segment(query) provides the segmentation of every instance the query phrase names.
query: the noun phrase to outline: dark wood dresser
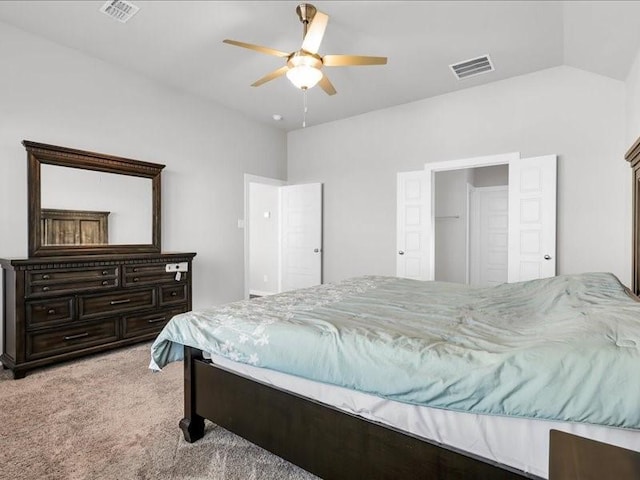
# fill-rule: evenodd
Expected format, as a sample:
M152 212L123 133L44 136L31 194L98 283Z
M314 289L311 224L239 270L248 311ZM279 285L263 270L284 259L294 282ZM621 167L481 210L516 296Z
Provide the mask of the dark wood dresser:
M5 367L13 370L14 378L22 378L31 369L85 355L152 339L174 315L191 310L192 262L195 253L144 253L31 258L27 259L0 259L4 281L3 304L3 353L0 359ZM166 271L166 264L187 263L189 272L179 274Z

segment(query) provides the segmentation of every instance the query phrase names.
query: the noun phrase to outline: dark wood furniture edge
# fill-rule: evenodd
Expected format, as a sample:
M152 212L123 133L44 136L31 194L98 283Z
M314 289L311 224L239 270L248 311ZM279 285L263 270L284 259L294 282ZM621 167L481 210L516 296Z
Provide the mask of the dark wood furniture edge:
M45 156L56 153L55 164L65 166L77 166L77 160L87 161L92 165L96 167L102 167L104 171L113 172L115 166L115 172L120 174L124 168L133 174L153 177L165 167L165 165L137 160L124 157L65 147L35 142L27 140L23 140L22 144L28 151Z
M621 447L562 431L551 429L549 445L549 480L584 479L596 479L637 480L640 476L640 452Z
M640 160L640 136L634 143L627 151L625 154L625 159L630 162L631 166L634 167Z
M0 355L0 359L5 369L9 369L13 371L13 379L21 379L25 377L27 373L31 372L37 368L49 366L63 362L111 350L117 348L136 344L155 339L158 333L152 333L131 338L123 339L94 346L80 349L74 351L46 357L41 359L25 362L17 366L14 359L5 353Z
M72 256L113 253L161 253L161 173L165 165L146 162L110 155L23 140L23 144L27 151L28 175L28 252L30 257L43 256L68 255ZM41 163L149 178L152 182L152 235L151 244L87 246L50 246L42 245L40 216L41 206Z
M204 418L196 413L196 405L195 400L196 384L194 364L196 360L203 360L202 352L197 349L189 347L185 347L184 370L184 418L179 422L179 426L183 433L185 440L190 443L198 440L204 436Z
M396 478L453 479L483 479L487 480L541 478L446 446L437 444L280 389L249 379L203 360L201 351L185 346L185 415L180 424L186 440L193 443L204 435L204 418L323 478Z
M137 263L144 261L143 263L165 263L169 260L177 261L181 259L188 260L192 260L197 254L192 252L182 253L167 252L155 253L148 253L121 254L85 255L70 256L21 258L0 258L0 266L20 270L58 268L68 266L109 265L119 263Z
M631 290L633 294L640 295L640 204L640 186L638 183L640 175L640 138L638 138L625 154L625 158L633 169L632 183L632 261Z

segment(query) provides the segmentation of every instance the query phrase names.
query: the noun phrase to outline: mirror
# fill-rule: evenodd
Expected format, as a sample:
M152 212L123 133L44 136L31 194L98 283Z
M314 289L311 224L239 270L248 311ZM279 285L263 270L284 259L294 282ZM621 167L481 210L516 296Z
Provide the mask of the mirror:
M160 253L160 176L163 165L24 141L28 153L29 171L29 256L71 255L109 253Z
M43 245L81 244L82 245L148 244L152 243L152 184L151 179L44 164L41 167L41 215L42 229L41 234Z

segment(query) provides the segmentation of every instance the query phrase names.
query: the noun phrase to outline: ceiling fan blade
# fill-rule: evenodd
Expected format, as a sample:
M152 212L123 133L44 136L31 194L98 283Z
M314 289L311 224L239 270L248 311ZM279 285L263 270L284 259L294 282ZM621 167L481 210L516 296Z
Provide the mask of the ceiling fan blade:
M250 86L257 87L265 83L281 76L285 74L289 68L286 64L285 66L271 72L254 83Z
M329 95L333 95L337 93L334 87L330 81L329 80L326 74L323 74L323 76L319 82L318 85Z
M222 42L228 44L237 46L253 50L262 53L266 54L286 58L291 54L270 48L248 43L227 39Z
M314 16L312 21L308 28L301 48L306 51L315 54L317 54L324 35L329 18L327 15L319 11L317 11Z
M325 55L322 59L324 66L332 67L345 66L381 65L387 64L387 57L362 56L352 55Z

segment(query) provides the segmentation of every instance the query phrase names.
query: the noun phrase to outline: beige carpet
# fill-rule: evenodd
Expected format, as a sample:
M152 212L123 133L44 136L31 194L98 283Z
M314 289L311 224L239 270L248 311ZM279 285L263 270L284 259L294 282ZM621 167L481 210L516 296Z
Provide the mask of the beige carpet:
M149 343L31 372L25 379L14 381L8 371L0 371L0 479L8 479L119 479L179 480L194 479L236 479L240 480L277 479L312 480L316 477L219 427L207 422L205 437L194 444L185 442L177 425L182 413L182 363L173 363L160 373L152 373L147 368L149 361Z

